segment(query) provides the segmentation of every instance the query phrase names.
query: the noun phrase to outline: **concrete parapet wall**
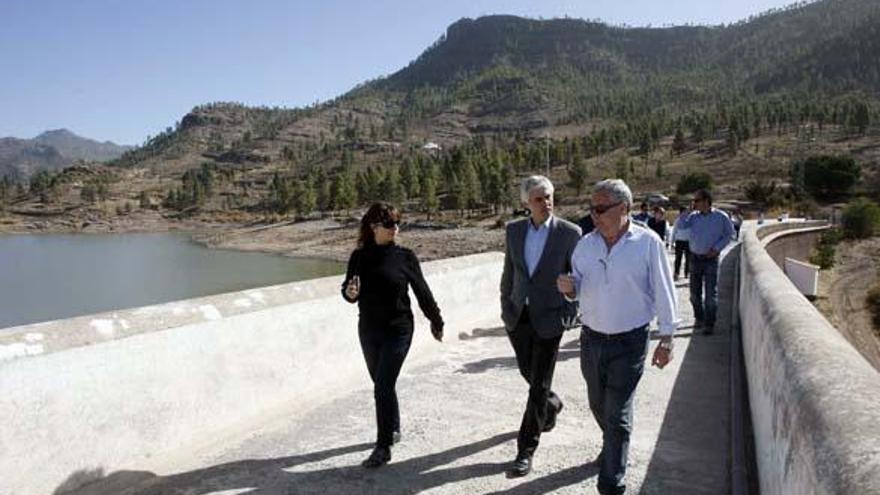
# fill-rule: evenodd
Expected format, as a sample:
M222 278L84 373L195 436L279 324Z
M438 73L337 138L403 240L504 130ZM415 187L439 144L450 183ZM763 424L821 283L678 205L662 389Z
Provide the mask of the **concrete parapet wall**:
M761 490L764 495L783 494L853 494L880 493L880 437L877 433L880 422L880 375L868 363L793 286L768 253L780 239L805 243L810 239L800 239L798 230L807 230L807 235L815 235L811 225L792 223L785 227L774 225L772 235L759 235L752 225L744 229L741 255L739 311Z
M813 249L817 244L824 231L831 227L825 222L811 221L813 222L789 223L773 225L771 233L762 231L771 229L770 225L761 229L761 239L769 255L780 268L784 269L785 258L791 258L803 262L809 262Z
M309 408L353 386L366 386L369 381L357 338L357 307L342 300L339 289L342 277L327 278L2 330L0 338L0 495L46 494L77 477L77 473L149 468L184 448L197 448L218 441L238 425L293 407ZM497 252L425 263L423 269L447 323L446 340L454 340L459 333L475 327L500 324L498 294L503 255ZM441 348L430 336L427 323L413 298L417 329L408 364Z

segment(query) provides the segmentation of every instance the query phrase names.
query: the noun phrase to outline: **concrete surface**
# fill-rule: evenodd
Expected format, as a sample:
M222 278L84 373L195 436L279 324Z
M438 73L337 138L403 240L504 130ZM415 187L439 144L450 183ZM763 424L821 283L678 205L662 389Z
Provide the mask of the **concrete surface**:
M408 359L398 385L402 414L403 441L394 447L392 464L370 472L358 465L369 453L375 433L372 390L360 355L358 381L350 391L310 408L290 408L250 419L228 434L215 436L209 445L192 445L165 456L117 464L112 468L95 463L71 473L56 493L78 485L77 495L132 494L385 494L590 493L595 485L597 468L592 462L601 448L601 435L587 408L585 384L580 374L577 330L564 335L553 387L566 403L555 430L543 436L531 475L520 479L507 479L504 472L515 455L515 437L527 396L527 387L518 373L510 345L498 318L497 281L483 310L495 320L479 328L457 320L454 307L443 306L449 322L448 339L424 361ZM648 367L636 395L634 428L627 479L631 494L716 494L728 492L728 336L724 328L712 336L692 335L692 312L687 299L686 281L680 281L678 292L684 325L676 335L675 361L664 370ZM296 398L296 389L278 389L276 393ZM430 340L427 331L417 331L417 341ZM355 342L354 326L348 338Z
M363 376L363 364L356 334L357 307L344 302L339 294L340 276L85 317L14 328L4 332L6 351L0 361L0 495L49 494L65 482L68 489L80 483L74 472L113 471L129 466L151 466L158 459L171 459L188 449L212 448L214 439L231 435L274 414L288 416L352 390ZM424 272L453 331L493 322L503 255L498 252L425 263ZM428 338L420 338L414 344L410 357L414 365L443 349ZM416 317L418 334L428 335L426 319ZM25 346L25 352L9 351Z
M880 400L880 375L866 361L791 284L768 253L773 250L774 239L785 239L788 246L807 242L796 232L787 235L781 230L806 227L793 225L774 225L770 234L755 232L753 224L744 227L740 271L740 316L761 490L764 495L785 494L857 494L880 493ZM766 250L764 242L771 242Z

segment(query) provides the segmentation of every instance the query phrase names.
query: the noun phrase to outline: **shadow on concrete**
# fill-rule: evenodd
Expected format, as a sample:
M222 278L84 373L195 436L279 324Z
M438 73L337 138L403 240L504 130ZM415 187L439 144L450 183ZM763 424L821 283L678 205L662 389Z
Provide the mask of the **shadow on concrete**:
M673 335L673 339L690 339L698 335L692 331L690 332L682 332L678 331ZM661 335L657 332L651 332L650 336L650 340L661 340ZM682 327L679 327L679 330L683 329L694 328L693 326L686 326Z
M459 340L471 340L479 338L494 337L505 337L507 334L506 329L503 327L485 328L476 328L471 333L463 332L459 332Z
M519 369L514 354L513 347L511 347L509 356L489 358L464 364L456 373L465 373L469 374L482 373L490 370L501 369ZM557 358L557 363L580 357L579 343L577 337L561 345Z
M729 377L730 318L724 314L732 311L732 288L723 285L733 285L731 264L733 256L723 258L719 270L719 299L718 318L714 334L710 336L692 334L677 376L653 453L640 491L641 495L666 494L716 494L729 492L729 454L730 450L729 427L730 418Z
M142 471L122 471L103 476L100 470L76 472L56 490L54 494L89 495L201 495L215 492L235 490L235 494L269 495L345 493L376 494L411 494L448 484L470 479L501 474L509 467L509 462L482 463L446 468L441 467L484 450L492 448L516 438L516 432L507 432L476 442L428 455L395 462L376 470L367 470L358 464L339 467L326 467L308 471L293 469L298 466L339 456L364 451L364 457L372 445L367 443L335 448L301 455L271 459L238 461L173 475L161 476ZM62 490L73 479L88 473L102 475L101 479L93 479L91 483L74 491Z
M489 358L475 362L465 363L461 369L454 371L457 373L463 373L472 374L481 373L496 369L519 369L511 348L511 356L507 357L501 357ZM580 350L560 350L557 357L557 363L571 359L580 358Z
M586 465L574 466L564 470L556 472L540 478L535 478L511 488L495 492L490 492L486 495L530 495L546 493L568 486L575 485L583 482L590 478L598 475L599 467L594 461Z

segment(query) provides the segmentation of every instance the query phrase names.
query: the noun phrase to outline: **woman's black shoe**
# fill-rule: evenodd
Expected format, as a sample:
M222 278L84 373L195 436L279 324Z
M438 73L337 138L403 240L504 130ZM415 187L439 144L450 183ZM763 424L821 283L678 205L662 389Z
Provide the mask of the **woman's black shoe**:
M377 468L388 463L391 459L391 453L389 448L385 447L376 447L367 459L362 462L362 466L366 468Z

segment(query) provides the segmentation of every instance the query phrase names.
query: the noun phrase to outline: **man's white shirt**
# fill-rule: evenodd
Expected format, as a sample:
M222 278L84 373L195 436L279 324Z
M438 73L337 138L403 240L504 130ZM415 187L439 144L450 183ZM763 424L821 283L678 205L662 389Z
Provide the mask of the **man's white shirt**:
M572 255L572 270L583 324L595 331L608 334L622 333L647 324L657 315L660 335L672 335L679 324L677 313L677 299L671 271L663 243L655 233L630 221L628 229L609 251L601 234L595 231L583 237L579 242Z

